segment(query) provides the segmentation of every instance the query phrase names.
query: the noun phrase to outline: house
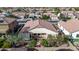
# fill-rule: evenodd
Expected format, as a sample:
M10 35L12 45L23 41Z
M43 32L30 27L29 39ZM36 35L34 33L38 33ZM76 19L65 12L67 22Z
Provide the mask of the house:
M51 13L50 18L48 21L53 24L58 24L59 20L57 15L53 14L52 15Z
M12 15L16 16L20 18L24 18L26 14L27 13L23 12L15 11L17 12L12 12Z
M79 11L75 11L74 16L75 14L75 17L79 19Z
M61 15L62 14L66 17L70 17L71 19L75 19L74 11L61 11Z
M0 34L5 34L12 33L16 27L17 25L17 23L15 19L11 18L4 17L6 18L0 18Z
M23 25L21 26L25 25L26 22L32 20L32 18L26 18L28 19L23 18L22 19L18 19L16 20L18 23L18 25Z
M39 11L34 12L36 13L29 13L29 18L31 18L35 20L35 19L43 17L37 13Z
M12 13L8 11L4 11L3 13L2 11L2 15L6 16L10 16L11 14Z
M53 24L58 24L59 21L58 16L53 13L49 12L45 13L42 14L45 15L46 15L50 17L50 19L48 19L48 23L49 22Z
M49 34L54 35L54 36L58 34L58 33L54 26L50 23L44 20L33 20L35 21L32 20L27 22L26 23L22 29L21 28L20 35L24 37L23 38L27 40L31 38L32 37L39 39L42 38L47 38Z
M61 21L58 23L58 26L59 28L64 34L69 36L74 39L79 39L79 20L77 19L73 19L75 20L68 20L67 22Z
M2 13L0 13L0 18L2 18L6 16Z

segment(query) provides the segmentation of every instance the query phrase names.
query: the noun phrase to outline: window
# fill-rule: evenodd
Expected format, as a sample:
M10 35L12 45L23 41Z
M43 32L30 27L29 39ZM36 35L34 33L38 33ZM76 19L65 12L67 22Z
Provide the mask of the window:
M77 34L76 37L79 37L79 34Z
M40 35L42 34L37 34Z
M38 35L34 33L33 35Z
M2 21L4 20L0 20L0 23L4 22Z
M46 33L42 33L42 35L46 35Z

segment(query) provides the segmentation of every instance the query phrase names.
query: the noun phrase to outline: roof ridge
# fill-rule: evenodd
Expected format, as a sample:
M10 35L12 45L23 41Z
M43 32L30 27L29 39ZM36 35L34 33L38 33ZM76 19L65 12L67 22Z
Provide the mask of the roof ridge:
M33 28L29 29L30 30L31 30L39 26L39 24Z

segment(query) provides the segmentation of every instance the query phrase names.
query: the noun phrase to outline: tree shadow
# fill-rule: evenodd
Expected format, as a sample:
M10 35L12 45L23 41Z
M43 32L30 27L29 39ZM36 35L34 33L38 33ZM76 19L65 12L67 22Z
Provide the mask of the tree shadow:
M27 51L39 51L37 49L33 48L27 48Z
M57 49L59 50L55 50L58 51L75 51L71 49Z

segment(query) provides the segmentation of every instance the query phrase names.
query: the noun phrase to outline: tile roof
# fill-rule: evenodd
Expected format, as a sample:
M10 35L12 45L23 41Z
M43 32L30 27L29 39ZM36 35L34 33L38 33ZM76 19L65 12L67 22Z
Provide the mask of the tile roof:
M66 22L62 21L61 21L58 23L62 26L68 31L72 33L73 32L79 31L79 20L75 19L74 20L70 20Z
M12 12L13 15L18 16L25 16L25 12Z
M28 21L24 26L21 31L21 32L25 32L31 30L35 28L44 28L57 32L54 26L50 23L44 20L35 20L33 21ZM27 29L27 30L26 31L26 29Z
M9 18L5 17L5 19L4 17L2 21L4 21L0 23L1 24L9 24L17 20L14 18Z

